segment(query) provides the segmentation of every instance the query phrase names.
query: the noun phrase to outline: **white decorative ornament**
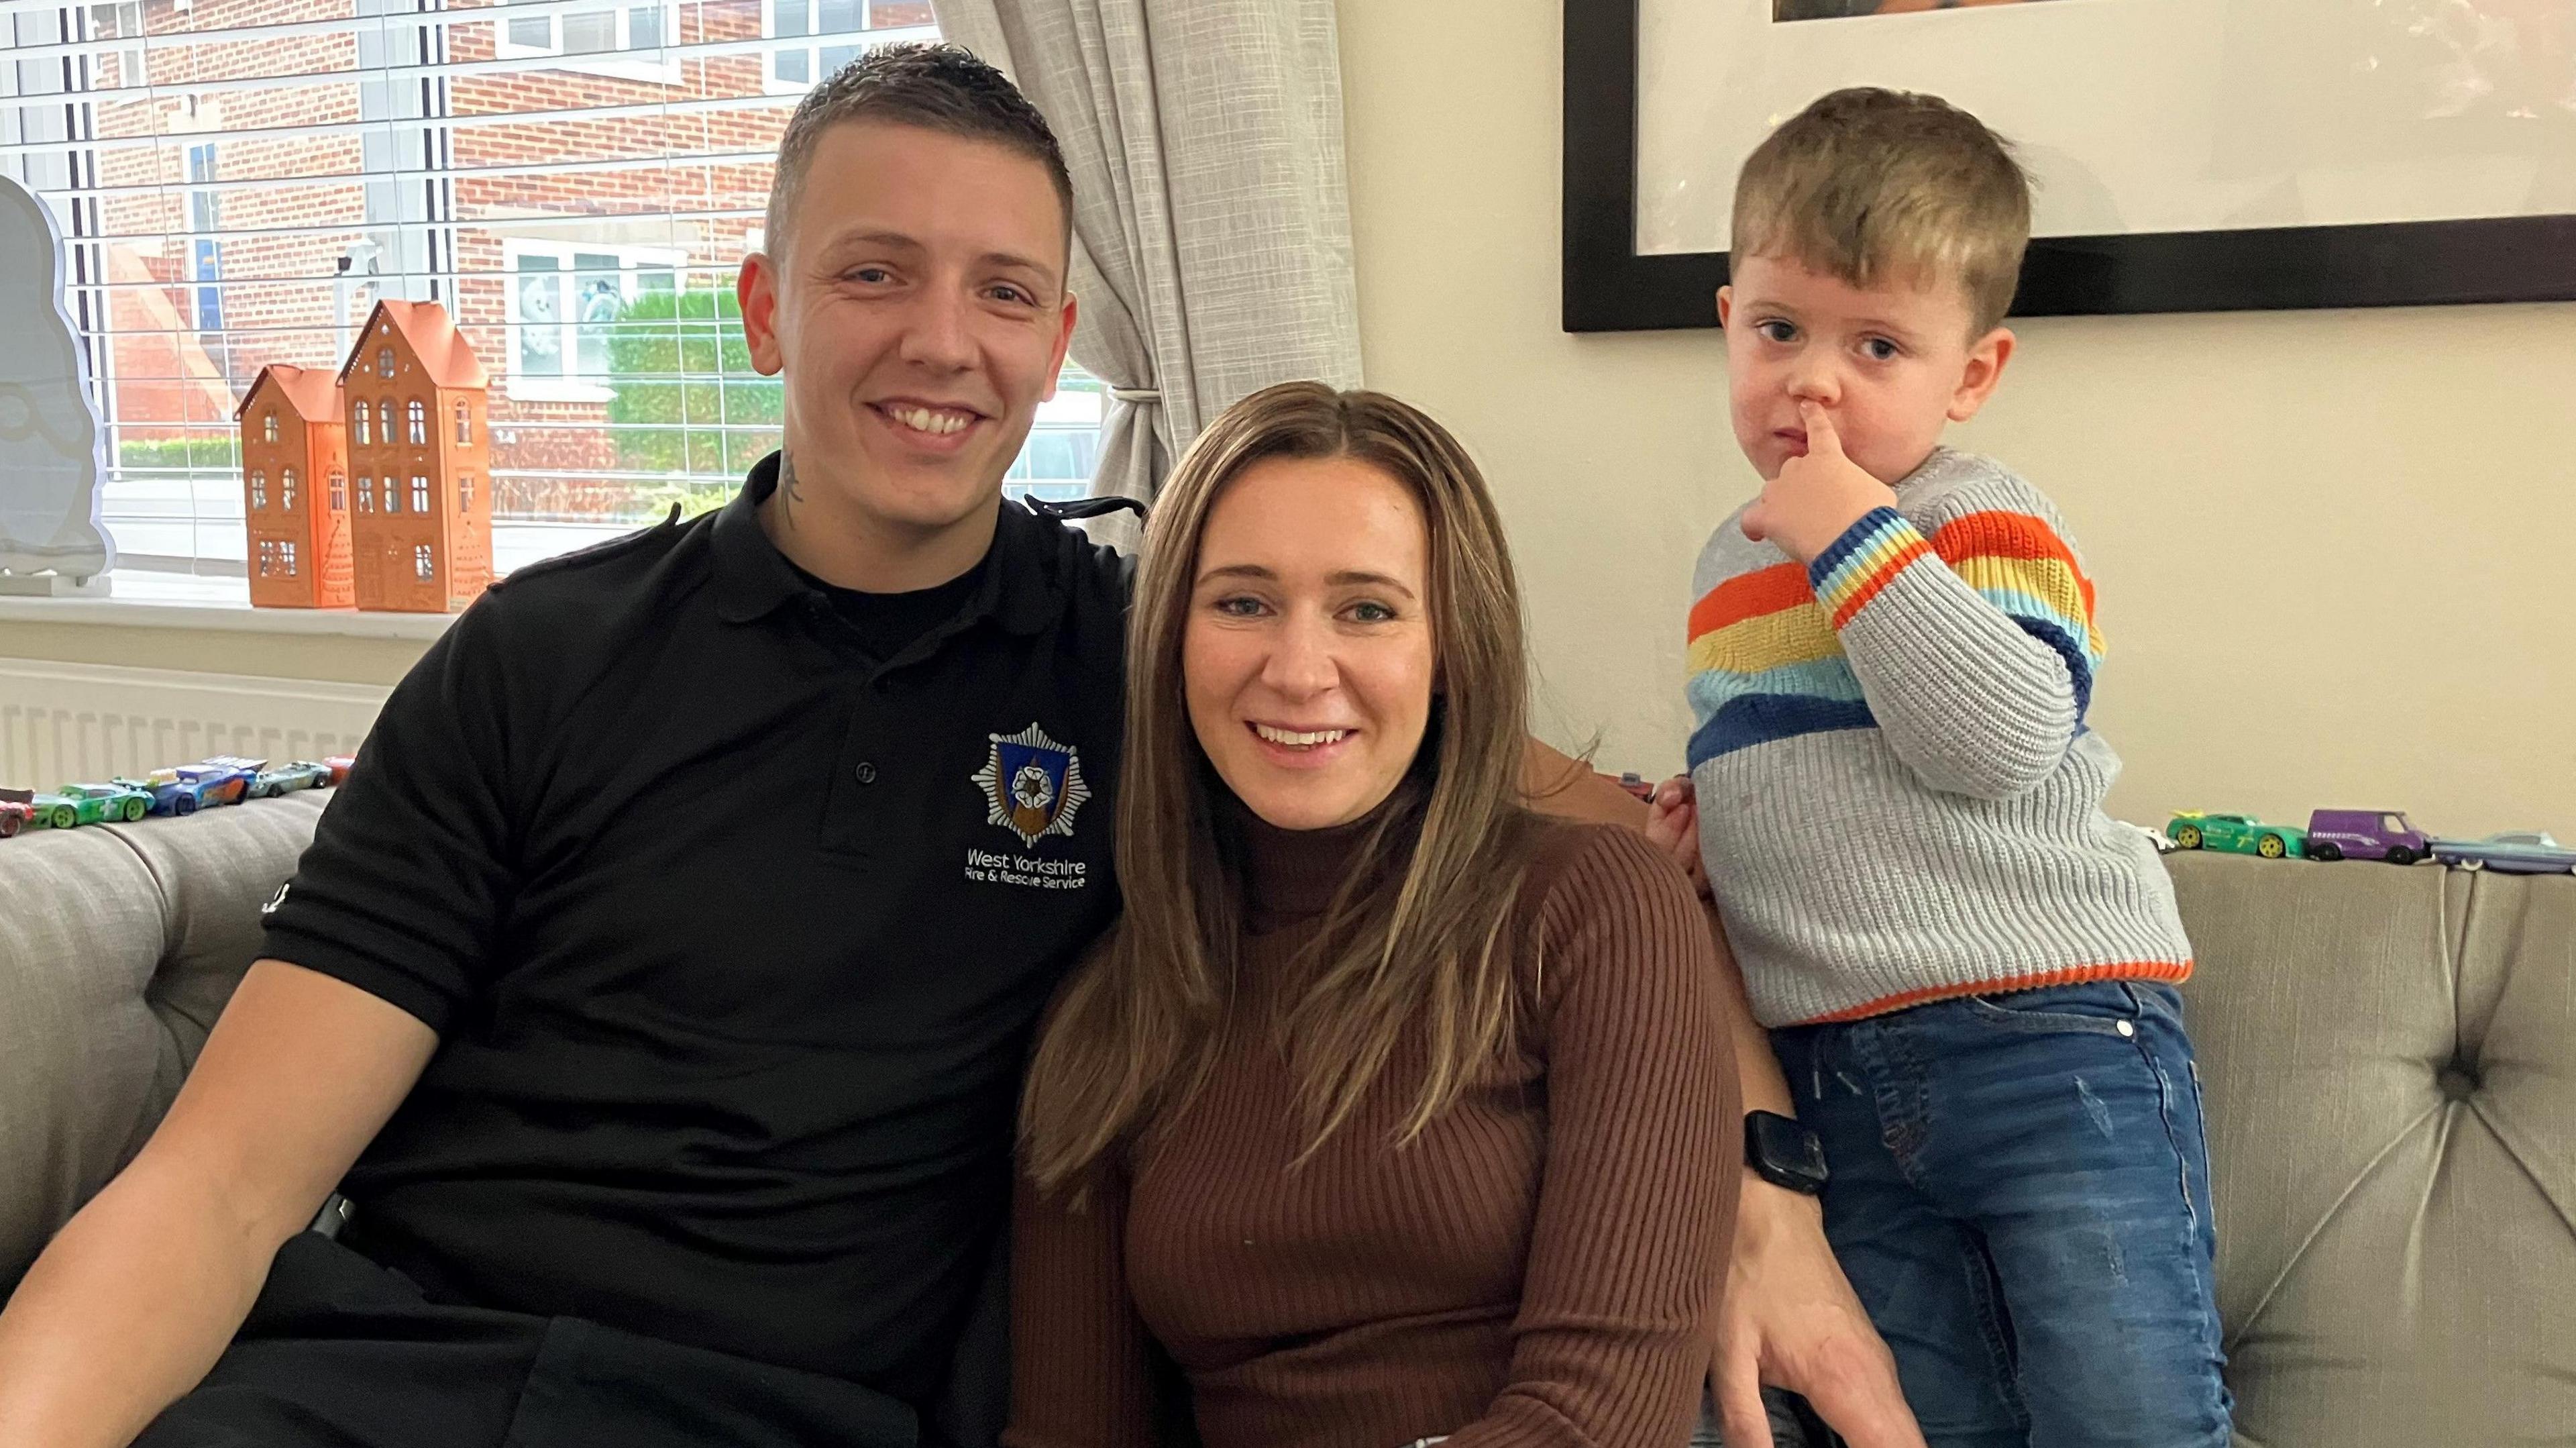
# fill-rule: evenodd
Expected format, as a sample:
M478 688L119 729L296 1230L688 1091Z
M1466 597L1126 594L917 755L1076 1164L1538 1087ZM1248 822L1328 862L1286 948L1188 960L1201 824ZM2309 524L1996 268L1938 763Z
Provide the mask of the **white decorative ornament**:
M112 569L116 553L99 514L103 435L87 384L86 360L63 302L63 251L50 214L38 198L12 178L0 175L0 337L8 340L0 349L0 576L0 593L71 591L60 584L80 585Z

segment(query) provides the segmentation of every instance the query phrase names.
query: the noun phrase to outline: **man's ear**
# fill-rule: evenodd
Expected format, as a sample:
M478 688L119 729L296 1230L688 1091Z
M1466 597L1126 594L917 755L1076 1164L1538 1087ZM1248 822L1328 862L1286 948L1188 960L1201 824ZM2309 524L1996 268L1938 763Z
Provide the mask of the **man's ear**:
M1998 325L1970 346L1960 382L1946 414L1951 421L1963 423L1973 418L1994 392L2017 345L2017 337L2008 329Z
M775 376L783 370L783 350L778 339L777 326L779 267L765 252L753 252L744 257L737 276L737 299L747 347L754 369L763 376Z
M1053 349L1052 363L1042 400L1052 400L1057 394L1058 384L1069 350L1070 341L1075 332L1078 320L1078 305L1075 297L1068 292L1062 307L1060 332Z
M1732 309L1732 285L1720 286L1716 294L1716 310L1721 329L1729 325Z

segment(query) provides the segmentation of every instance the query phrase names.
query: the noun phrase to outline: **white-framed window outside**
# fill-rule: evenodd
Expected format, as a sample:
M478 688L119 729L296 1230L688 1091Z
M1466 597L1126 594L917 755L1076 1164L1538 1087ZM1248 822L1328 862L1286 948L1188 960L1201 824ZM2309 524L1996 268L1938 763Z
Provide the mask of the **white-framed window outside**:
M812 45L775 47L764 61L767 87L775 94L800 94L855 58L864 44L860 32L919 29L932 25L929 5L922 0L762 0L763 35L777 41L816 36Z
M665 49L678 41L678 5L649 3L608 5L598 8L510 16L494 20L494 53L497 58L558 58L561 68L650 82L670 82L679 76L679 60Z
M667 248L593 246L512 238L503 245L511 280L509 295L511 348L508 393L513 399L544 401L606 401L613 395L606 386L612 370L611 344L620 310L645 292L675 292L686 254Z
M100 506L125 572L194 574L209 583L258 575L251 515L273 520L285 491L271 471L252 500L240 444L267 440L271 418L235 419L231 406L271 363L345 375L344 434L361 466L402 466L390 449L410 437L382 351L402 341L361 330L378 298L441 304L492 381L489 397L460 421L475 478L450 475L461 512L489 520L495 573L657 522L675 503L702 512L738 490L744 468L779 443L781 388L746 362L731 297L738 259L760 246L768 151L803 91L866 46L938 36L928 0L554 0L549 4L384 9L391 0L279 0L254 12L177 0L0 1L0 169L51 209L76 276L105 279L74 325L91 358L106 470ZM1012 496L1084 493L1102 399L1068 369L1068 395L1046 405L1003 486ZM352 476L331 474L331 499L370 514L405 508L408 477ZM283 24L316 44L284 58L269 45ZM280 443L295 433L283 395L269 399ZM616 66L652 87L592 81Z

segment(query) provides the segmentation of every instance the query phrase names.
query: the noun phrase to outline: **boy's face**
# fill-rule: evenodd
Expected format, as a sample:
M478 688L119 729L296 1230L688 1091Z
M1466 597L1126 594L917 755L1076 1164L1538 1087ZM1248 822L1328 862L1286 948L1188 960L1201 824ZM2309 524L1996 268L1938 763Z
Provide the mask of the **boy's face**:
M1834 420L1847 456L1873 476L1892 486L1919 467L1938 443L1946 424L1972 418L1993 390L2014 347L2014 334L2000 327L1972 338L1973 315L1963 288L1952 278L1926 286L1887 284L1867 291L1783 257L1747 256L1735 259L1732 284L1718 291L1719 315L1727 340L1733 428L1741 447L1766 482L1776 478L1785 462L1807 451L1799 404L1812 400Z

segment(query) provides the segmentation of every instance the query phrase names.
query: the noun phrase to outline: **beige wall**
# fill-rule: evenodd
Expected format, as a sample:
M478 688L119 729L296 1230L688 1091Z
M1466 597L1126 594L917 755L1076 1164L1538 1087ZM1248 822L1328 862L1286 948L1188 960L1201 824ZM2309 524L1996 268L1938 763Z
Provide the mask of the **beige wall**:
M2173 808L2247 808L2290 823L2318 805L2395 806L2453 833L2540 824L2576 840L2576 589L2566 565L2576 533L2576 305L2032 321L1996 404L1953 440L2007 459L2059 500L2097 577L2110 653L2093 718L2130 764L2112 806L2141 821ZM1727 432L1723 349L1715 332L1572 336L1558 329L1559 14L1557 0L1343 0L1339 13L1367 380L1428 407L1456 429L1492 471L1528 592L1544 694L1539 723L1561 744L1598 736L1603 767L1676 771L1689 721L1679 688L1689 573L1700 542L1757 484Z

